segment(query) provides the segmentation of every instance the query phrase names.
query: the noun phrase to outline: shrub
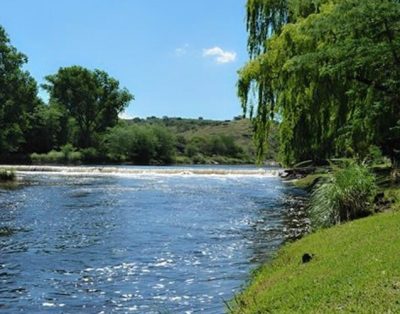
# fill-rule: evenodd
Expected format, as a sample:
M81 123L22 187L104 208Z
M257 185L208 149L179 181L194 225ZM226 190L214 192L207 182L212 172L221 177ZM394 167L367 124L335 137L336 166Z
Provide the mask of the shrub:
M105 159L105 156L102 156L102 154L94 148L92 147L88 148L82 149L80 151L81 155L81 159L86 162L93 162L100 161Z
M44 154L32 153L30 156L31 160L34 164L38 164L42 163L42 158Z
M178 164L184 165L188 164L192 164L192 161L189 157L185 156L178 156L175 158L175 162Z
M74 163L79 163L82 159L82 154L75 149L71 144L67 144L61 147L60 151L52 150L46 154L40 154L34 153L30 155L30 157L33 163L49 163L53 164Z
M349 164L346 168L340 169L335 169L325 182L316 187L312 194L310 203L309 212L313 228L329 227L329 226L369 215L374 211L372 205L377 189L375 178L365 166L354 164Z
M55 150L51 150L49 153L45 154L43 154L42 160L43 162L56 163L61 163L65 161L64 153Z
M0 181L11 181L15 180L16 176L15 171L11 170L4 169L0 169Z
M175 158L175 138L169 130L162 126L147 126L131 125L127 126L120 125L108 130L103 143L104 149L111 160L118 161L128 161L137 164L168 164L173 162Z
M82 156L81 152L77 151L72 151L74 152L70 152L67 156L67 159L68 163L78 163L82 160Z
M192 160L194 164L206 164L206 160L204 156L203 155L199 153L192 157Z

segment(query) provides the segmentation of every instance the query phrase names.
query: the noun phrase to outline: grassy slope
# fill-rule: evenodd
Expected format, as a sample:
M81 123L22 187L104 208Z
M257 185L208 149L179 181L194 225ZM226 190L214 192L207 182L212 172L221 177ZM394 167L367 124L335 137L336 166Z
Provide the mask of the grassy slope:
M314 233L297 242L288 245L281 249L277 257L272 264L262 267L252 280L252 284L238 297L239 303L243 302L247 306L235 308L237 313L300 312L308 313L313 312L319 313L334 312L381 313L390 311L395 312L400 312L400 212L391 212L378 215ZM307 252L315 254L314 260L306 264L301 264L301 256Z
M253 132L251 123L249 119L232 120L232 121L203 120L195 119L171 118L162 119L158 118L149 118L128 122L143 124L162 124L171 130L174 134L184 136L188 141L194 137L206 137L218 135L232 136L236 143L242 147L243 149L249 156L254 158L255 154L255 148L252 137ZM274 127L269 141L271 149L267 159L275 160L278 148L277 140L278 136L277 132L277 128Z
M246 147L251 146L251 148L254 152L254 148L252 142L252 127L250 121L246 119L241 119L243 120L224 122L220 122L201 125L185 131L181 134L189 138L196 136L200 136L205 137L213 135L223 135L232 136L238 144Z
M294 243L284 246L271 264L265 265L254 276L249 287L237 297L234 313L302 312L307 313L347 312L368 313L400 312L400 212L388 212L316 232ZM301 263L302 255L307 252L315 254L314 260L306 264ZM390 193L400 194L398 190Z

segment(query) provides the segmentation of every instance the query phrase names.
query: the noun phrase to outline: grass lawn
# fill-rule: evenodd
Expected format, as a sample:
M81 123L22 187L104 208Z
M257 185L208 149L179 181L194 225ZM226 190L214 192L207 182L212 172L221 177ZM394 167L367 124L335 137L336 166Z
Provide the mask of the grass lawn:
M291 244L284 246L278 253L272 263L262 266L254 275L249 286L230 303L233 313L321 313L344 312L367 313L400 313L400 212L391 211L319 231ZM309 262L303 265L302 258L304 253L312 253L315 257ZM398 189L389 193L398 193Z

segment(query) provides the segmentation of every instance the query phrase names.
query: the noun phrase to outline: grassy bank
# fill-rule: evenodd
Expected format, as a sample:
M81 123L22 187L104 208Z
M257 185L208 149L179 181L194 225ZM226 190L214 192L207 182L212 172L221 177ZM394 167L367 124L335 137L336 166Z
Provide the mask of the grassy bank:
M400 249L400 212L393 210L388 212L318 231L294 243L288 244L281 249L272 263L262 266L254 275L249 286L231 302L232 313L291 313L295 312L306 313L320 313L343 312L372 313L400 312L400 261L398 256ZM400 188L395 188L385 189L385 195L393 197L396 201L391 209L398 209L400 202ZM313 258L310 262L302 264L302 256L306 253L313 254Z

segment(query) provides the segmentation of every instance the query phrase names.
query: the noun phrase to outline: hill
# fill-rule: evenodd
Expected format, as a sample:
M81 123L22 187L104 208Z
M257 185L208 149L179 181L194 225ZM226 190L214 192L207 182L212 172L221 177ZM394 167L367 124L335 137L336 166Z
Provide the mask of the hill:
M194 119L188 119L176 117L165 117L161 118L153 117L149 117L145 119L136 118L131 120L126 120L127 123L141 125L159 125L164 127L171 131L176 137L177 145L177 163L255 163L255 146L253 140L253 129L250 120L238 117L231 120L219 121L221 120L207 120L202 118ZM270 138L269 151L265 160L276 160L278 143L277 134L277 128L273 128ZM228 146L225 150L220 146Z

